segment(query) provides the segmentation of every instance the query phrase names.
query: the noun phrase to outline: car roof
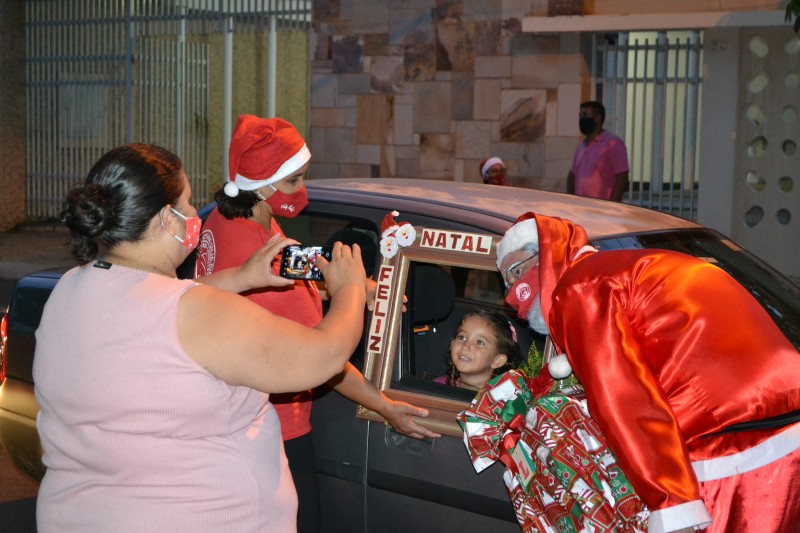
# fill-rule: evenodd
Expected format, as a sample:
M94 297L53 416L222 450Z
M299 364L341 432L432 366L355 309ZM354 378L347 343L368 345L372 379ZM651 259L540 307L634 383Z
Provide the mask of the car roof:
M306 184L311 200L322 197L344 203L382 207L402 213L410 211L431 216L441 216L444 212L457 213L462 222L502 233L520 215L528 211L568 219L584 227L591 239L600 239L625 234L681 229L696 229L702 226L688 220L657 211L621 203L532 189L459 182L421 179L382 178L355 178L351 179L325 179L307 180Z

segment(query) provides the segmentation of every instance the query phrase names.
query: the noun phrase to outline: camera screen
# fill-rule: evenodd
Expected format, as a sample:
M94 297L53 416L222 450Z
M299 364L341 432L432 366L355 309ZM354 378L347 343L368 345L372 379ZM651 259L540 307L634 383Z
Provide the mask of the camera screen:
M319 256L324 254L328 258L330 258L330 252L326 253L322 246L298 246L294 245L286 248L284 252L281 275L288 278L297 279L308 279L317 280L322 278L321 274L315 263Z

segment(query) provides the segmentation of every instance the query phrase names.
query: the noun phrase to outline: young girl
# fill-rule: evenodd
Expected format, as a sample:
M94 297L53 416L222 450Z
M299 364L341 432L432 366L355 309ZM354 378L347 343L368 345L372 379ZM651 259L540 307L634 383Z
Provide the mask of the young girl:
M449 352L446 358L448 373L434 380L436 382L473 390L479 390L494 376L517 365L519 357L515 330L505 316L494 311L481 310L465 314L451 343Z

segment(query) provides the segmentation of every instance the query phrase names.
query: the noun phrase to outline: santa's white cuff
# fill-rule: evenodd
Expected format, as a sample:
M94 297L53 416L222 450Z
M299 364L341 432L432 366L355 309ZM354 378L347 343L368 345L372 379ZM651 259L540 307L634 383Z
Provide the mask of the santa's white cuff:
M659 510L651 511L648 523L648 533L666 533L689 527L700 529L707 527L712 523L712 519L702 500L696 500Z
M732 455L691 462L697 478L700 482L725 478L754 470L782 458L800 448L800 423L797 423L751 448Z

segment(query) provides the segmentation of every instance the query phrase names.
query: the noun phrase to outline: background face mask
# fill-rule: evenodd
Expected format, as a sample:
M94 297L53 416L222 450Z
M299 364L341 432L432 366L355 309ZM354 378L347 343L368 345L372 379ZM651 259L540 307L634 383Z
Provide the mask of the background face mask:
M595 122L594 118L590 117L580 117L579 120L579 129L583 135L587 135L591 134L595 128Z

